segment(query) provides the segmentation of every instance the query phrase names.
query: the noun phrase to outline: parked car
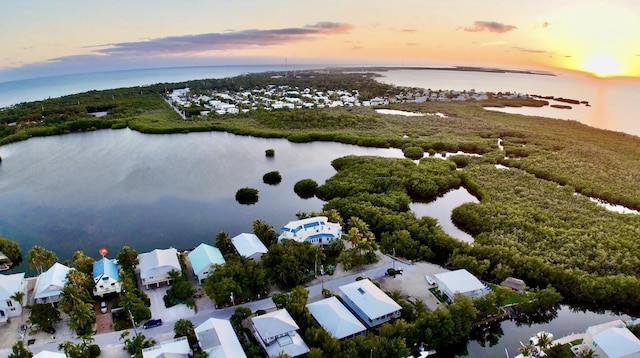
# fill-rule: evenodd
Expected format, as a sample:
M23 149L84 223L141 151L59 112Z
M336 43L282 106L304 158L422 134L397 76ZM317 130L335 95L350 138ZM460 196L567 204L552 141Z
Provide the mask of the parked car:
M107 305L105 301L102 301L100 304L100 309L103 314L107 312L108 310L108 309Z
M425 278L428 283L428 284L432 285L432 286L436 284L436 283L429 275L425 275Z
M146 329L157 327L162 325L163 324L162 319L150 319L150 320L146 322L143 324L143 328Z

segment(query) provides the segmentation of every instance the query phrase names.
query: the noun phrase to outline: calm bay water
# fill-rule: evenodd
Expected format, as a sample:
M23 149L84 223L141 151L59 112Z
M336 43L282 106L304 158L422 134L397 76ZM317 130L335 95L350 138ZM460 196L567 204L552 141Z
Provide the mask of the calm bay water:
M402 157L400 150L364 148L334 143L295 144L285 140L241 137L223 133L198 133L166 135L145 135L126 129L72 134L55 137L38 138L0 147L0 236L19 241L25 251L35 244L56 251L61 259L68 258L77 249L97 258L99 247L106 246L113 254L126 244L142 252L160 247L191 248L202 242L213 243L217 232L226 231L233 236L241 232L250 232L253 220L262 219L277 227L293 219L298 211L321 210L322 202L317 199L301 200L292 190L294 183L302 178L311 178L321 183L334 174L330 160L347 154ZM401 70L384 72L381 80L399 85L438 89L472 89L490 91L513 91L534 94L559 96L589 101L593 106L561 112L565 116L576 115L581 118L570 118L597 127L640 135L640 101L635 100L635 93L640 93L640 83L630 80L598 80L574 75L544 76L474 72ZM0 83L0 106L91 90L133 86L162 82L178 82L192 79L229 77L248 72L283 70L282 66L239 66L127 71ZM465 357L504 357L505 347L513 356L519 344L537 331L546 330L558 336L586 330L587 326L618 318L609 314L573 312L564 306L555 320L541 325L519 326L509 321L501 323L503 336L493 345L470 341ZM415 204L411 207L417 214L434 216L425 205L435 206L444 216L438 217L442 226L448 231L445 220L453 207L475 199L455 190L443 201L427 204ZM247 186L260 189L260 202L251 206L240 206L234 199L235 190ZM273 170L281 171L283 182L277 186L262 184L262 174ZM263 151L273 147L277 155L272 159L266 158Z
M527 115L536 115L554 118L575 120L597 128L617 131L640 136L640 103L639 99L640 87L640 79L600 79L573 73L559 73L555 76L508 73L476 72L437 70L394 70L378 73L383 76L379 81L401 86L448 90L473 90L491 92L514 92L567 98L590 102L590 107L583 105L575 106L571 109L559 109L547 107L539 108L508 108L503 111Z
M299 179L310 178L322 183L336 172L329 163L334 159L349 154L403 157L399 149L366 148L336 143L316 143L296 144L283 139L267 139L237 136L219 132L164 135L144 135L128 129L99 131L33 139L0 147L0 203L0 235L18 241L24 251L36 244L55 251L64 261L77 249L96 257L100 246L106 246L113 254L126 244L141 252L171 246L181 249L194 247L203 242L213 243L217 232L226 231L234 236L242 232L251 232L254 219L263 219L277 228L294 219L298 211L320 211L323 202L315 198L302 200L293 191L293 186ZM235 192L242 187L253 187L260 191L260 201L248 207L235 202ZM278 170L284 179L277 187L262 183L263 174ZM264 151L269 148L275 149L275 158L266 158Z

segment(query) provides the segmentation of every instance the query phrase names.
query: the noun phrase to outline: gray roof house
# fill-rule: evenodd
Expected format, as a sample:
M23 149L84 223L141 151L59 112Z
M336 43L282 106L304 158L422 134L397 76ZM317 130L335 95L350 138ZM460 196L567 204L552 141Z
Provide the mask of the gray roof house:
M338 339L343 339L365 334L367 328L335 297L333 296L328 298L308 304L307 307L314 318L322 327L334 337Z
M400 317L401 306L398 304L368 279L364 279L339 287L339 294L343 302L366 326L371 327L377 326L394 318Z
M170 248L168 249L156 249L150 252L141 254L138 255L140 276L142 283L146 288L154 284L159 287L161 283L171 284L171 280L168 273L173 270L181 272L181 267L178 258L176 248Z
M305 354L309 352L309 348L297 331L299 327L292 318L286 309L282 309L251 318L252 326L255 337L270 358L283 352L293 357Z

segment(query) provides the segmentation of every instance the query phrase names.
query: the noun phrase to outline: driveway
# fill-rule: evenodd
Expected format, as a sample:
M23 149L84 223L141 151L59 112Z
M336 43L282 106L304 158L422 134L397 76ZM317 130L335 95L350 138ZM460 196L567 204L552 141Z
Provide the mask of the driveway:
M434 274L450 271L438 265L424 262L420 262L408 265L402 264L403 274L394 277L388 276L384 276L378 279L383 289L390 292L396 291L400 291L404 297L410 300L422 300L426 307L430 310L434 310L441 306L439 302L428 289L435 287L427 283L424 275L429 275L433 278Z
M161 318L164 322L175 321L181 318L187 318L192 316L196 313L194 309L188 308L185 304L181 304L168 308L165 307L163 297L171 286L162 286L158 288L152 288L143 291L149 296L151 302L150 311L151 309L152 318Z

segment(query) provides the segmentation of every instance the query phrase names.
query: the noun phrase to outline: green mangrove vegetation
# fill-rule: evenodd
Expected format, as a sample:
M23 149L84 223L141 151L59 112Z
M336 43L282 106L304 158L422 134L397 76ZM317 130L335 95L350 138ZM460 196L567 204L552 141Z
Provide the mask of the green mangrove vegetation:
M372 107L350 107L270 110L262 106L234 115L189 116L184 120L162 99L165 92L187 85L193 92L205 94L212 90L249 91L271 85L324 90L346 89L358 91L362 100L378 96L392 98L400 89L376 82L371 74L346 74L328 71L300 71L294 78L275 73L245 75L233 78L90 92L29 103L23 103L0 110L0 145L33 137L109 128L129 128L146 133L184 133L198 131L219 131L270 138L285 138L293 142L330 141L366 146L403 148L407 157L417 157L420 150L429 154L460 151L481 156L456 155L447 160L424 158L417 165L409 159L393 159L345 157L333 162L338 174L317 188L317 197L327 201L324 210L335 209L345 218L358 217L365 221L383 251L395 247L397 253L409 259L424 259L465 268L492 282L510 272L526 280L529 285L544 288L551 284L570 302L636 313L640 312L640 216L610 212L590 201L589 197L639 210L640 203L640 139L636 136L592 128L577 122L485 111L484 106L538 106L546 104L541 100L493 98L477 102L391 102L387 108L424 113L443 113L448 117L423 116L409 117L377 113ZM480 199L478 204L466 204L454 210L453 219L457 225L475 237L474 245L468 245L446 235L432 218L417 218L407 207L412 200L428 200L462 185ZM108 112L104 117L94 117L93 112Z

